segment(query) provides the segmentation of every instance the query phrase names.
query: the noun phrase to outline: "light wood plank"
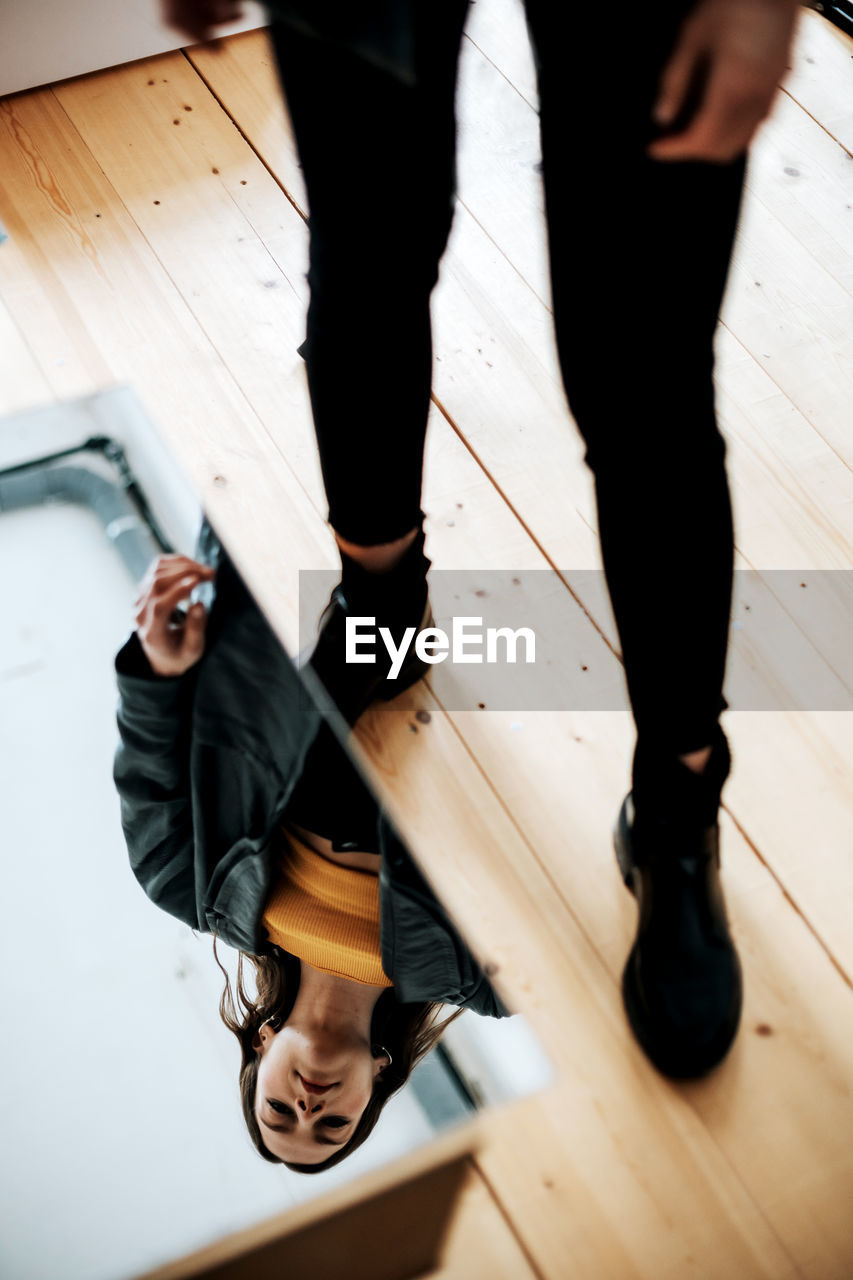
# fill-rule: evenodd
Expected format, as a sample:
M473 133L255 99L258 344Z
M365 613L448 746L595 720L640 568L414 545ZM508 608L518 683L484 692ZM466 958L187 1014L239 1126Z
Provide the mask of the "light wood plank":
M442 1259L438 1268L430 1274L434 1280L468 1280L480 1276L495 1280L542 1280L542 1273L536 1269L521 1247L511 1223L492 1194L472 1160L472 1176L459 1197L456 1213L445 1241Z
M839 979L819 942L800 920L795 926L786 914L791 910L729 821L723 829L724 876L733 924L744 964L747 997L742 1032L727 1067L700 1089L683 1093L696 1109L807 1274L843 1276L846 1260L844 1199L849 1196L850 1171L840 1176L845 1188L830 1213L834 1228L819 1220L828 1203L821 1191L812 1232L810 1210L799 1216L812 1179L825 1180L828 1193L839 1175L838 1159L849 1140L853 1116L845 1078L849 1074L852 1030L849 986ZM615 987L632 933L635 914L631 899L620 886L605 828L624 783L618 761L625 756L631 732L620 717L495 714L454 717L481 765L551 877L565 905L609 969ZM820 847L813 842L802 849L803 871L823 879ZM832 872L823 880L828 894L832 885L844 904L850 901ZM778 1037L770 1047L775 1065L769 1066L767 1038L755 1028L770 1026ZM836 1102L828 1110L819 1099L830 1078ZM496 1157L506 1178L511 1178L510 1162L501 1151ZM818 797L804 778L801 791L815 806ZM504 869L494 854L490 874L501 877ZM435 865L435 837L424 855ZM573 1032L573 997L565 1007ZM386 730L382 723L370 741L374 744ZM800 1102L804 1090L816 1107ZM438 883L453 884L455 877L450 873Z
M624 1025L612 978L602 983L602 962L567 912L563 894L555 892L553 860L546 874L517 841L518 816L508 823L466 789L458 745L423 690L412 702L433 714L428 727L413 737L408 730L409 717L370 713L358 734L405 819L407 832L432 877L504 985L534 1022L562 1074L554 1098L531 1104L530 1131L547 1136L544 1143L494 1122L495 1142L481 1156L482 1167L518 1225L537 1263L549 1275L591 1275L679 1274L688 1255L702 1262L696 1274L722 1276L728 1267L748 1274L790 1269L756 1220L746 1229L746 1206L728 1154L704 1141L705 1128L677 1090L663 1084L643 1060ZM560 859L572 863L579 881L597 884L603 904L606 892L575 833L580 813L595 825L593 808L602 785L598 774L594 793L573 807L575 773L564 767L561 786L571 794L564 808L559 802L551 780L530 797L554 832L562 833ZM712 1180L715 1196L686 1224L683 1218L693 1181L701 1168ZM513 772L506 741L496 730L505 718L495 714L481 724L507 777ZM610 862L610 910L622 908L618 877ZM681 1187L670 1181L667 1169L681 1150ZM602 835L603 813L598 810L598 857L610 861ZM655 1139L646 1147L641 1132L654 1114ZM573 901L571 909L587 925L587 902ZM752 1189L758 1201L777 1196L767 1186ZM717 1251L739 1250L738 1262L724 1261ZM549 746L556 762L562 758L555 736ZM728 1077L729 1097L738 1077L736 1066ZM832 1249L845 1237L839 1220ZM517 789L501 799L509 806L516 802ZM709 1223L720 1212L728 1225ZM543 736L540 761L549 753ZM418 777L417 794L407 780ZM590 1019L597 1029L589 1040ZM489 770L494 758L484 752ZM797 1241L785 1242L796 1253Z
M256 108L252 114L253 129L252 146L260 157L278 157L273 173L287 171L287 194L300 211L307 215L307 198L299 167L298 156L279 84L273 50L265 31L243 39L218 39L213 46L195 46L187 50L185 56L228 113L234 113L234 103L252 102ZM228 99L221 99L221 91L227 86ZM246 49L251 49L251 58L245 57Z
M727 330L721 330L718 342L718 405L728 444L728 467L736 516L736 543L744 562L760 569L846 569L853 556L853 481L838 457L766 373Z
M298 569L334 565L333 540L212 345L49 90L14 97L0 102L0 165L4 174L1 215L11 234L0 261L0 288L11 316L38 357L55 394L83 394L117 382L132 382L155 423L160 426L224 537L240 541L239 528L250 532L247 577L251 585L266 581L276 625L294 651L298 636Z
M853 93L850 88L853 77L853 39L815 12L803 10L792 70L785 83L785 90L809 112L849 153L853 154Z
M853 469L853 452L845 407L853 394L853 298L826 267L811 256L784 223L759 201L745 202L722 320L849 469Z
M773 113L762 127L758 143L751 152L748 187L753 196L771 208L815 259L822 263L849 294L853 291L853 164L847 152L789 95L782 93L777 98ZM848 94L853 98L853 62L852 58Z
M535 69L525 19L523 0L505 0L501 3L471 5L465 30L467 39L486 57L491 61L517 92L534 108L538 106L538 92Z
M42 373L32 352L5 305L0 301L0 414L11 414L53 399L48 384Z
M96 83L82 78L56 87L56 97L106 173L115 191L248 403L277 441L318 514L326 508L306 391L304 365L296 350L304 338L306 239L305 223L222 111L185 58L176 54L103 74Z

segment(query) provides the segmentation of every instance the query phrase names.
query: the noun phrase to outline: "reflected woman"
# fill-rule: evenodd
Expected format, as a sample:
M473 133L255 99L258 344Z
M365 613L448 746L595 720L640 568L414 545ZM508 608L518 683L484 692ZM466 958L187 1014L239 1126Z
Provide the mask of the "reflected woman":
M226 970L220 1014L241 1045L240 1094L250 1136L263 1158L303 1172L316 1172L341 1161L367 1138L387 1101L456 1015L440 1020L442 1004L499 1017L508 1013L326 722L209 527L204 524L198 559L164 555L151 566L136 601L136 629L116 657L120 741L113 769L132 869L151 901L192 926L238 949L234 982ZM199 587L213 596L212 604L182 607Z

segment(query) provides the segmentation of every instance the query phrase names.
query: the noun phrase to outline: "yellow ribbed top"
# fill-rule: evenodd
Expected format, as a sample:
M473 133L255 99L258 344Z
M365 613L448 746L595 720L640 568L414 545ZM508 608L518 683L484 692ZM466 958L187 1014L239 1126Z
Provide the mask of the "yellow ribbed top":
M284 837L279 874L265 907L262 919L272 942L321 971L367 984L392 986L381 965L378 877L368 872L339 865L324 857L288 830L282 833Z

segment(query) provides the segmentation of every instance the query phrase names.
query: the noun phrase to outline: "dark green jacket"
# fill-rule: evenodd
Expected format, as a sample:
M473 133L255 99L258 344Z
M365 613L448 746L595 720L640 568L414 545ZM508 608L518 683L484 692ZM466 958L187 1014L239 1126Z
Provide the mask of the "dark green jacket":
M181 677L161 677L152 672L135 632L116 656L120 742L113 772L121 801L121 817L133 873L150 899L159 907L202 932L213 933L233 947L259 955L270 947L261 917L276 871L273 854L278 827L322 718L288 657L208 528L206 545L196 558L219 565L203 658ZM383 967L401 1001L435 1000L499 1017L508 1013L381 809L372 800L380 855L380 926Z

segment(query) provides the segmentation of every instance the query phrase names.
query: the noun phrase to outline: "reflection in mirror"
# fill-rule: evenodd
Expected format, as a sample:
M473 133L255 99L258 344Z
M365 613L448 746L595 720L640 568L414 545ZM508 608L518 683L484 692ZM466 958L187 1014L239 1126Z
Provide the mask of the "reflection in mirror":
M21 1052L11 1055L4 1109L7 1161L15 1176L3 1196L4 1277L115 1277L135 1275L406 1152L477 1108L542 1086L548 1074L541 1052L520 1018L510 1016L373 796L302 681L130 391L116 391L4 422L0 438L0 558L6 621L0 652L4 734L4 840L12 910L5 933L6 971L20 973L19 993L7 997L7 1023Z

